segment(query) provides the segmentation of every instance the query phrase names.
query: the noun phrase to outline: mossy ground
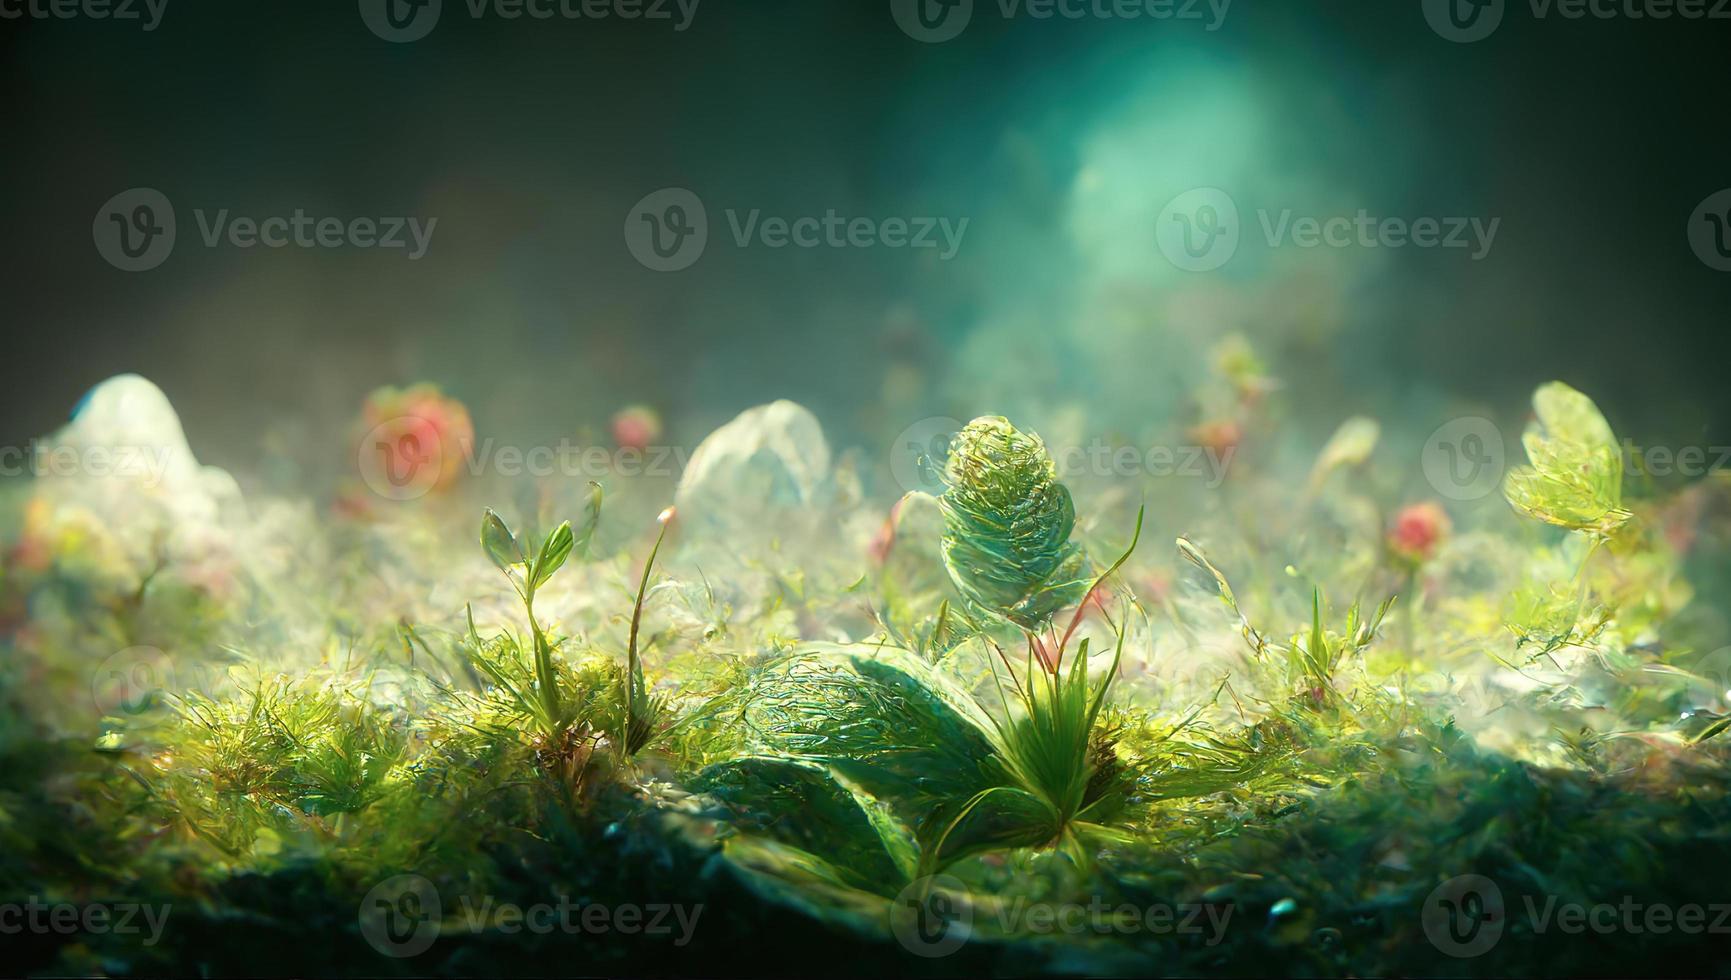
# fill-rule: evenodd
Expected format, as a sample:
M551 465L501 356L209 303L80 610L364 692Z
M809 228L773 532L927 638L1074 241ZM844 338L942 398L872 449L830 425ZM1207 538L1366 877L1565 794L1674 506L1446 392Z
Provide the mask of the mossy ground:
M639 596L655 500L624 498L534 604L535 628L476 544L468 501L431 501L336 530L299 562L259 553L226 589L97 561L91 539L63 534L7 568L0 721L0 900L55 905L166 908L160 936L91 929L27 929L2 937L9 972L211 975L1513 975L1720 975L1731 900L1731 788L1722 725L1724 620L1698 598L1725 583L1725 484L1629 494L1618 528L1545 528L1506 512L1450 531L1421 555L1400 554L1386 537L1385 500L1359 451L1335 445L1300 501L1274 481L1248 479L1177 528L1185 500L1151 498L1148 540L1084 608L1076 636L1093 644L1087 678L1104 679L1116 637L1127 640L1108 699L1086 743L1088 819L1053 826L1024 806L987 807L1012 782L992 719L1021 717L1005 686L1037 674L1058 630L1019 653L1020 625L976 623L945 572L935 514L915 499L889 520L891 547L849 536L882 520L837 517L811 541L792 522L755 554L676 539ZM1122 495L1080 489L1078 541L1099 567L1130 538ZM535 632L546 630L551 681L576 719L551 729L510 688L536 691ZM625 752L632 648L661 707L649 745ZM1481 876L1501 895L1494 922L1437 918L1464 876ZM507 908L607 909L598 926L531 928ZM407 907L409 932L378 932L401 898L402 875L429 887L439 908ZM584 507L580 493L545 498L518 518L543 529ZM1703 908L1700 929L1654 928L1649 909ZM935 895L946 918L910 938L905 909L930 911ZM1688 549L1666 534L1682 500L1692 516ZM1589 910L1585 928L1564 924L1571 906Z

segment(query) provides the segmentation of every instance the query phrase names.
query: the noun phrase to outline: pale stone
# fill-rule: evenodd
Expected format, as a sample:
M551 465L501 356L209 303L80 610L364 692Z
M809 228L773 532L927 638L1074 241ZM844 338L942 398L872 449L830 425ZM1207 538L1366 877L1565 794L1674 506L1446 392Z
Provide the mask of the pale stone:
M806 408L785 399L747 410L709 435L694 452L675 492L680 519L693 528L747 533L760 532L764 538L797 529L801 518L824 510L833 496L830 450L817 419ZM796 522L791 525L777 523L791 518Z

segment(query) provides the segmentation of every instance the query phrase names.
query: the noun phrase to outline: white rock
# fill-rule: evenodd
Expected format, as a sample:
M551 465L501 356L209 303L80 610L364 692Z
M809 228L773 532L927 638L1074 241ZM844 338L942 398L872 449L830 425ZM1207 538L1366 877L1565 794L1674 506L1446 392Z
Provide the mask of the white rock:
M681 478L676 494L680 518L688 527L726 532L760 533L764 538L797 530L809 519L826 508L833 495L830 451L820 425L810 411L792 401L781 400L747 410L709 435L695 450Z
M129 373L106 380L87 393L67 427L39 441L33 495L48 505L51 521L94 516L127 553L147 566L163 550L170 559L201 561L228 550L228 534L244 516L244 503L238 486L226 470L200 465L190 449L177 414L161 390L144 378Z

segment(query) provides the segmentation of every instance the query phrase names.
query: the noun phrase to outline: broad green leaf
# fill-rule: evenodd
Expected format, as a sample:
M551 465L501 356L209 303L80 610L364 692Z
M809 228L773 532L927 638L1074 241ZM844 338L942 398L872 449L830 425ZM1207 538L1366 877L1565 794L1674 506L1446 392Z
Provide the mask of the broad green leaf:
M790 757L762 755L724 761L706 768L694 779L694 787L718 799L730 809L730 822L743 831L791 846L806 854L822 856L827 871L838 883L886 895L893 894L911 878L918 852L911 835L883 802L820 763Z
M981 766L991 758L990 724L965 693L949 690L948 681L912 654L892 648L815 644L755 672L742 720L770 749L835 766L870 792L895 801L924 805L963 801L992 782Z
M755 735L763 750L826 765L848 783L887 803L923 843L934 840L977 792L1008 780L995 754L995 725L972 698L915 655L895 648L816 644L753 672L740 721Z
M1588 396L1560 381L1554 381L1538 387L1532 399L1536 415L1552 439L1587 446L1599 446L1615 449L1617 444L1611 427Z
M1621 508L1622 457L1613 431L1589 398L1559 381L1541 386L1532 397L1536 418L1521 439L1531 464L1511 470L1505 482L1504 494L1514 508L1529 517L1569 529L1609 536L1632 516Z
M830 769L830 777L841 787L848 792L876 832L885 851L900 873L903 880L912 880L918 873L920 854L919 844L911 831L886 802L874 796L836 770Z

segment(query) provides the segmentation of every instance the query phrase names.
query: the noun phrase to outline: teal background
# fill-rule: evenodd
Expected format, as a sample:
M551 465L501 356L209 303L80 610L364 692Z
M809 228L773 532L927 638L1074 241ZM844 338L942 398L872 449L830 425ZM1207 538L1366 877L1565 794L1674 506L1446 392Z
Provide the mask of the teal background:
M1440 40L1415 3L1234 3L1218 32L1196 23L1004 20L987 0L959 39L926 46L899 33L885 3L704 0L688 32L646 22L472 21L456 0L428 39L392 46L368 33L353 4L171 2L157 31L90 21L0 21L7 109L1 287L8 325L1 439L14 444L55 427L90 384L122 370L148 375L173 398L202 457L245 472L272 439L307 455L340 432L376 385L432 379L469 403L481 431L541 439L596 426L626 401L655 404L684 446L743 407L784 396L809 404L839 444L877 445L924 415L1003 411L1039 419L1076 403L1102 428L1177 416L1205 347L1229 331L1247 335L1286 384L1293 412L1324 435L1346 410L1428 423L1466 409L1518 420L1533 384L1558 376L1593 394L1620 432L1645 443L1731 444L1731 398L1722 382L1731 278L1696 261L1683 232L1692 208L1731 181L1722 68L1731 22L1537 21L1515 4L1494 36L1470 46ZM1251 245L1220 274L1178 274L1151 251L1153 218L1172 193L1206 183L1231 188L1242 206L1500 217L1495 250L1484 260L1417 250L1266 255ZM725 206L777 214L967 215L969 237L953 262L886 250L738 250L725 241ZM437 215L430 255L197 247L193 207L252 214ZM632 261L619 230L632 202L662 186L690 187L710 205L711 246L693 269L656 275ZM91 215L111 195L134 185L161 189L178 207L181 243L161 269L129 275L105 265L90 242Z

